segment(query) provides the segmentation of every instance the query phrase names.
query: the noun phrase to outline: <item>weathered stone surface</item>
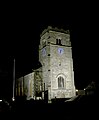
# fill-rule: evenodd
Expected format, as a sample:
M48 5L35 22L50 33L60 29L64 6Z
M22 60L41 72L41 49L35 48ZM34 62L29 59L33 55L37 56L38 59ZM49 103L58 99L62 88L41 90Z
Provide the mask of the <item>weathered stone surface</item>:
M39 48L39 55L40 61L42 65L42 73L43 79L42 77L44 84L45 82L45 89L49 91L50 97L51 99L56 97L57 98L66 98L70 97L75 96L75 91L74 78L73 65L71 45L70 39L70 35L71 34L60 31L54 30L50 28L50 29L47 30L43 32L43 34L41 36ZM61 76L62 76L64 80L64 88L58 88L58 77ZM46 51L46 55L43 55L41 51L43 50L41 49L45 49ZM61 43L62 44L56 44L57 41L55 40L60 39ZM46 42L46 45L44 46L43 47L43 42ZM59 50L63 50L62 53L62 54L59 52ZM52 86L50 88L50 91L48 88L48 86ZM48 71L49 70L51 71Z
M50 100L54 98L69 98L75 96L75 92L74 75L73 67L72 50L70 38L70 34L69 31L65 31L57 29L57 28L54 29L50 27L48 29L44 30L44 31L41 35L39 49L39 60L42 66L42 67L25 76L24 77L24 88L25 94L27 97L27 98L35 96L35 92L43 91L42 92L49 90L48 91L48 99ZM20 79L19 81L21 81Z

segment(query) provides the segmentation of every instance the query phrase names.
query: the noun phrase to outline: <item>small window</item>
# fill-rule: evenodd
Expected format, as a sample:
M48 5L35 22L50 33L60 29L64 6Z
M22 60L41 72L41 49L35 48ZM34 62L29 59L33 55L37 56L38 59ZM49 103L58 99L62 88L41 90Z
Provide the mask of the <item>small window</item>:
M64 78L60 76L59 78L58 76L58 88L64 88Z
M58 44L58 39L56 39L56 44Z
M56 39L56 43L57 45L61 45L61 39Z
M47 55L50 56L50 54Z
M58 43L59 41L59 45L61 45L61 40L59 39Z
M61 63L59 63L59 66L61 66Z

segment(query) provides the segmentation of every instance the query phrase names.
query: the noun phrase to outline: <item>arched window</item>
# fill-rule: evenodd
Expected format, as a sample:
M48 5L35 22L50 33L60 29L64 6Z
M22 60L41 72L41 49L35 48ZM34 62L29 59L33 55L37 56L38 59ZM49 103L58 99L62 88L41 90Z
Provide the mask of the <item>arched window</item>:
M56 39L56 43L57 45L61 45L61 39Z
M64 88L64 78L61 76L59 76L58 79L58 88Z

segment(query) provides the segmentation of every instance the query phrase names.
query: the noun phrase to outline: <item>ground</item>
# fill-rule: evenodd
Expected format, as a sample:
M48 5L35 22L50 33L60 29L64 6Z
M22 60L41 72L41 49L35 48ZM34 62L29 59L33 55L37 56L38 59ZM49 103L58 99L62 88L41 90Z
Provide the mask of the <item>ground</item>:
M2 106L3 108L3 110L0 106L0 109L2 109L0 112L3 113L9 113L9 115L16 115L14 116L18 115L17 117L21 115L23 117L29 117L33 116L34 117L47 118L45 117L50 118L52 116L57 118L58 116L62 118L64 117L67 118L75 118L79 119L84 118L94 118L94 120L97 116L98 118L98 108L99 102L98 104L99 98L98 100L97 96L86 96L82 97L79 97L81 98L74 100L76 101L68 102L62 102L64 103L56 102L55 104L55 102L51 104L46 103L43 101L35 101L31 100L27 101L20 101L20 102L18 101L10 103L10 107L9 105Z

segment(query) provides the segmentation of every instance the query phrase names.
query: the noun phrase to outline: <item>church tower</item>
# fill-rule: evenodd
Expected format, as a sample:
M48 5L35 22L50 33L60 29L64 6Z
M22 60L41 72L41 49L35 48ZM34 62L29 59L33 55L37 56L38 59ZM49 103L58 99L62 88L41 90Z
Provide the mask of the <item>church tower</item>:
M56 98L70 98L74 96L75 96L75 90L74 77L73 64L72 53L72 49L70 39L70 34L68 30L66 31L62 30L64 29L60 29L49 27L43 31L40 37L39 54L39 61L41 62L42 66L42 73L43 85L44 85L43 89L46 91L48 91L48 99L50 100Z

